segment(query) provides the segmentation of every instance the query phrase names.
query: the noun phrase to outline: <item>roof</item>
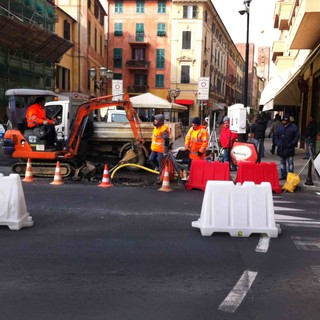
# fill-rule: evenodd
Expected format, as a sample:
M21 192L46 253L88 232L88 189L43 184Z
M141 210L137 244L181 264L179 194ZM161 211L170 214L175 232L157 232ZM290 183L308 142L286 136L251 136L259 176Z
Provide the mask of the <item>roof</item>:
M26 23L16 18L0 15L0 46L12 50L19 50L27 52L41 59L51 61L52 63L56 63L60 61L64 53L70 49L73 45L70 41L66 40L34 23Z

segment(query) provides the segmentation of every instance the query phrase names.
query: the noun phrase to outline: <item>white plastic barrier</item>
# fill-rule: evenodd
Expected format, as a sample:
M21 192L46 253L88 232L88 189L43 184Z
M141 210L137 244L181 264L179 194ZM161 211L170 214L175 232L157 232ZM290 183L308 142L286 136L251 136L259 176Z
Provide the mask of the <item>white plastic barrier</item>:
M11 174L6 177L0 172L0 225L6 225L12 230L19 230L23 227L28 227L33 226L33 222L32 218L27 211L24 194L20 177L18 174Z
M228 232L231 236L238 237L248 237L253 233L265 233L270 237L278 237L278 230L275 221L271 183L265 181L259 185L254 184L254 182L245 182L241 185L236 185L231 181L208 181L206 185L202 206L200 218L196 221L192 222L192 227L199 228L203 236L210 236L215 232Z

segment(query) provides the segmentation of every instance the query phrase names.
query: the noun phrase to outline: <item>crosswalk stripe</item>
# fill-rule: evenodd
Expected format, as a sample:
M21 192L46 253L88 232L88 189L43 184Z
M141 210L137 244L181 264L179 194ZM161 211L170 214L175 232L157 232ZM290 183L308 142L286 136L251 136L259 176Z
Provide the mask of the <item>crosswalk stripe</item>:
M293 236L291 238L294 243L299 250L312 251L320 251L320 238L309 237L305 237Z
M251 286L257 275L257 272L246 270L242 275L237 283L229 294L226 298L220 305L218 309L222 311L228 312L232 313L235 312L245 297Z

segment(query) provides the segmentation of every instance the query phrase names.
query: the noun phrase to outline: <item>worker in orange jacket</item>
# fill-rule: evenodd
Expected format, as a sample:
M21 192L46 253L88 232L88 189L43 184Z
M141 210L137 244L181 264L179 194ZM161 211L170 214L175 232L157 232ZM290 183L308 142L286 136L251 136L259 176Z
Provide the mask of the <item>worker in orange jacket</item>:
M29 106L26 113L27 126L30 128L43 127L46 134L44 138L46 140L47 140L48 145L53 146L55 142L56 138L55 127L54 128L55 121L50 119L46 117L46 113L44 108L45 102L46 102L44 97L40 97L36 98L35 103Z
M203 126L201 125L200 120L197 116L192 121L192 126L189 130L186 136L185 141L185 150L189 150L189 157L190 161L189 166L191 165L191 161L194 160L202 160L205 158L206 154L206 150L208 146L209 141L209 137L207 129Z
M152 163L159 169L160 173L161 173L163 169L162 166L162 159L168 154L169 150L169 131L168 127L164 124L164 116L161 114L159 114L154 116L154 128L152 137L151 152L149 159L151 163Z

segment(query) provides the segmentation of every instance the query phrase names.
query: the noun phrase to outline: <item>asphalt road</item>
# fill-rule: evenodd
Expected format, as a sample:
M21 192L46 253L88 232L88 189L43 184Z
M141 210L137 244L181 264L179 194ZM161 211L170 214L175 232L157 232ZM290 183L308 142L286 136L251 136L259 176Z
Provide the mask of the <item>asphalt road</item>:
M116 319L162 320L215 319L318 319L320 312L320 269L319 196L316 189L307 192L303 190L274 196L274 206L282 231L279 238L270 240L269 246L264 253L256 249L261 241L261 234L254 234L247 238L234 238L224 233L217 233L210 237L203 237L199 230L191 227L191 223L199 218L203 199L203 191L187 191L181 186L173 186L174 191L169 193L159 192L156 184L145 186L117 184L110 188L100 188L94 183L85 182L67 182L60 186L50 185L50 180L40 179L34 183L24 183L23 188L28 210L34 222L34 226L11 232L6 226L0 227L0 249L1 297L0 301L1 319L66 320ZM313 220L295 220L291 217L309 218Z

